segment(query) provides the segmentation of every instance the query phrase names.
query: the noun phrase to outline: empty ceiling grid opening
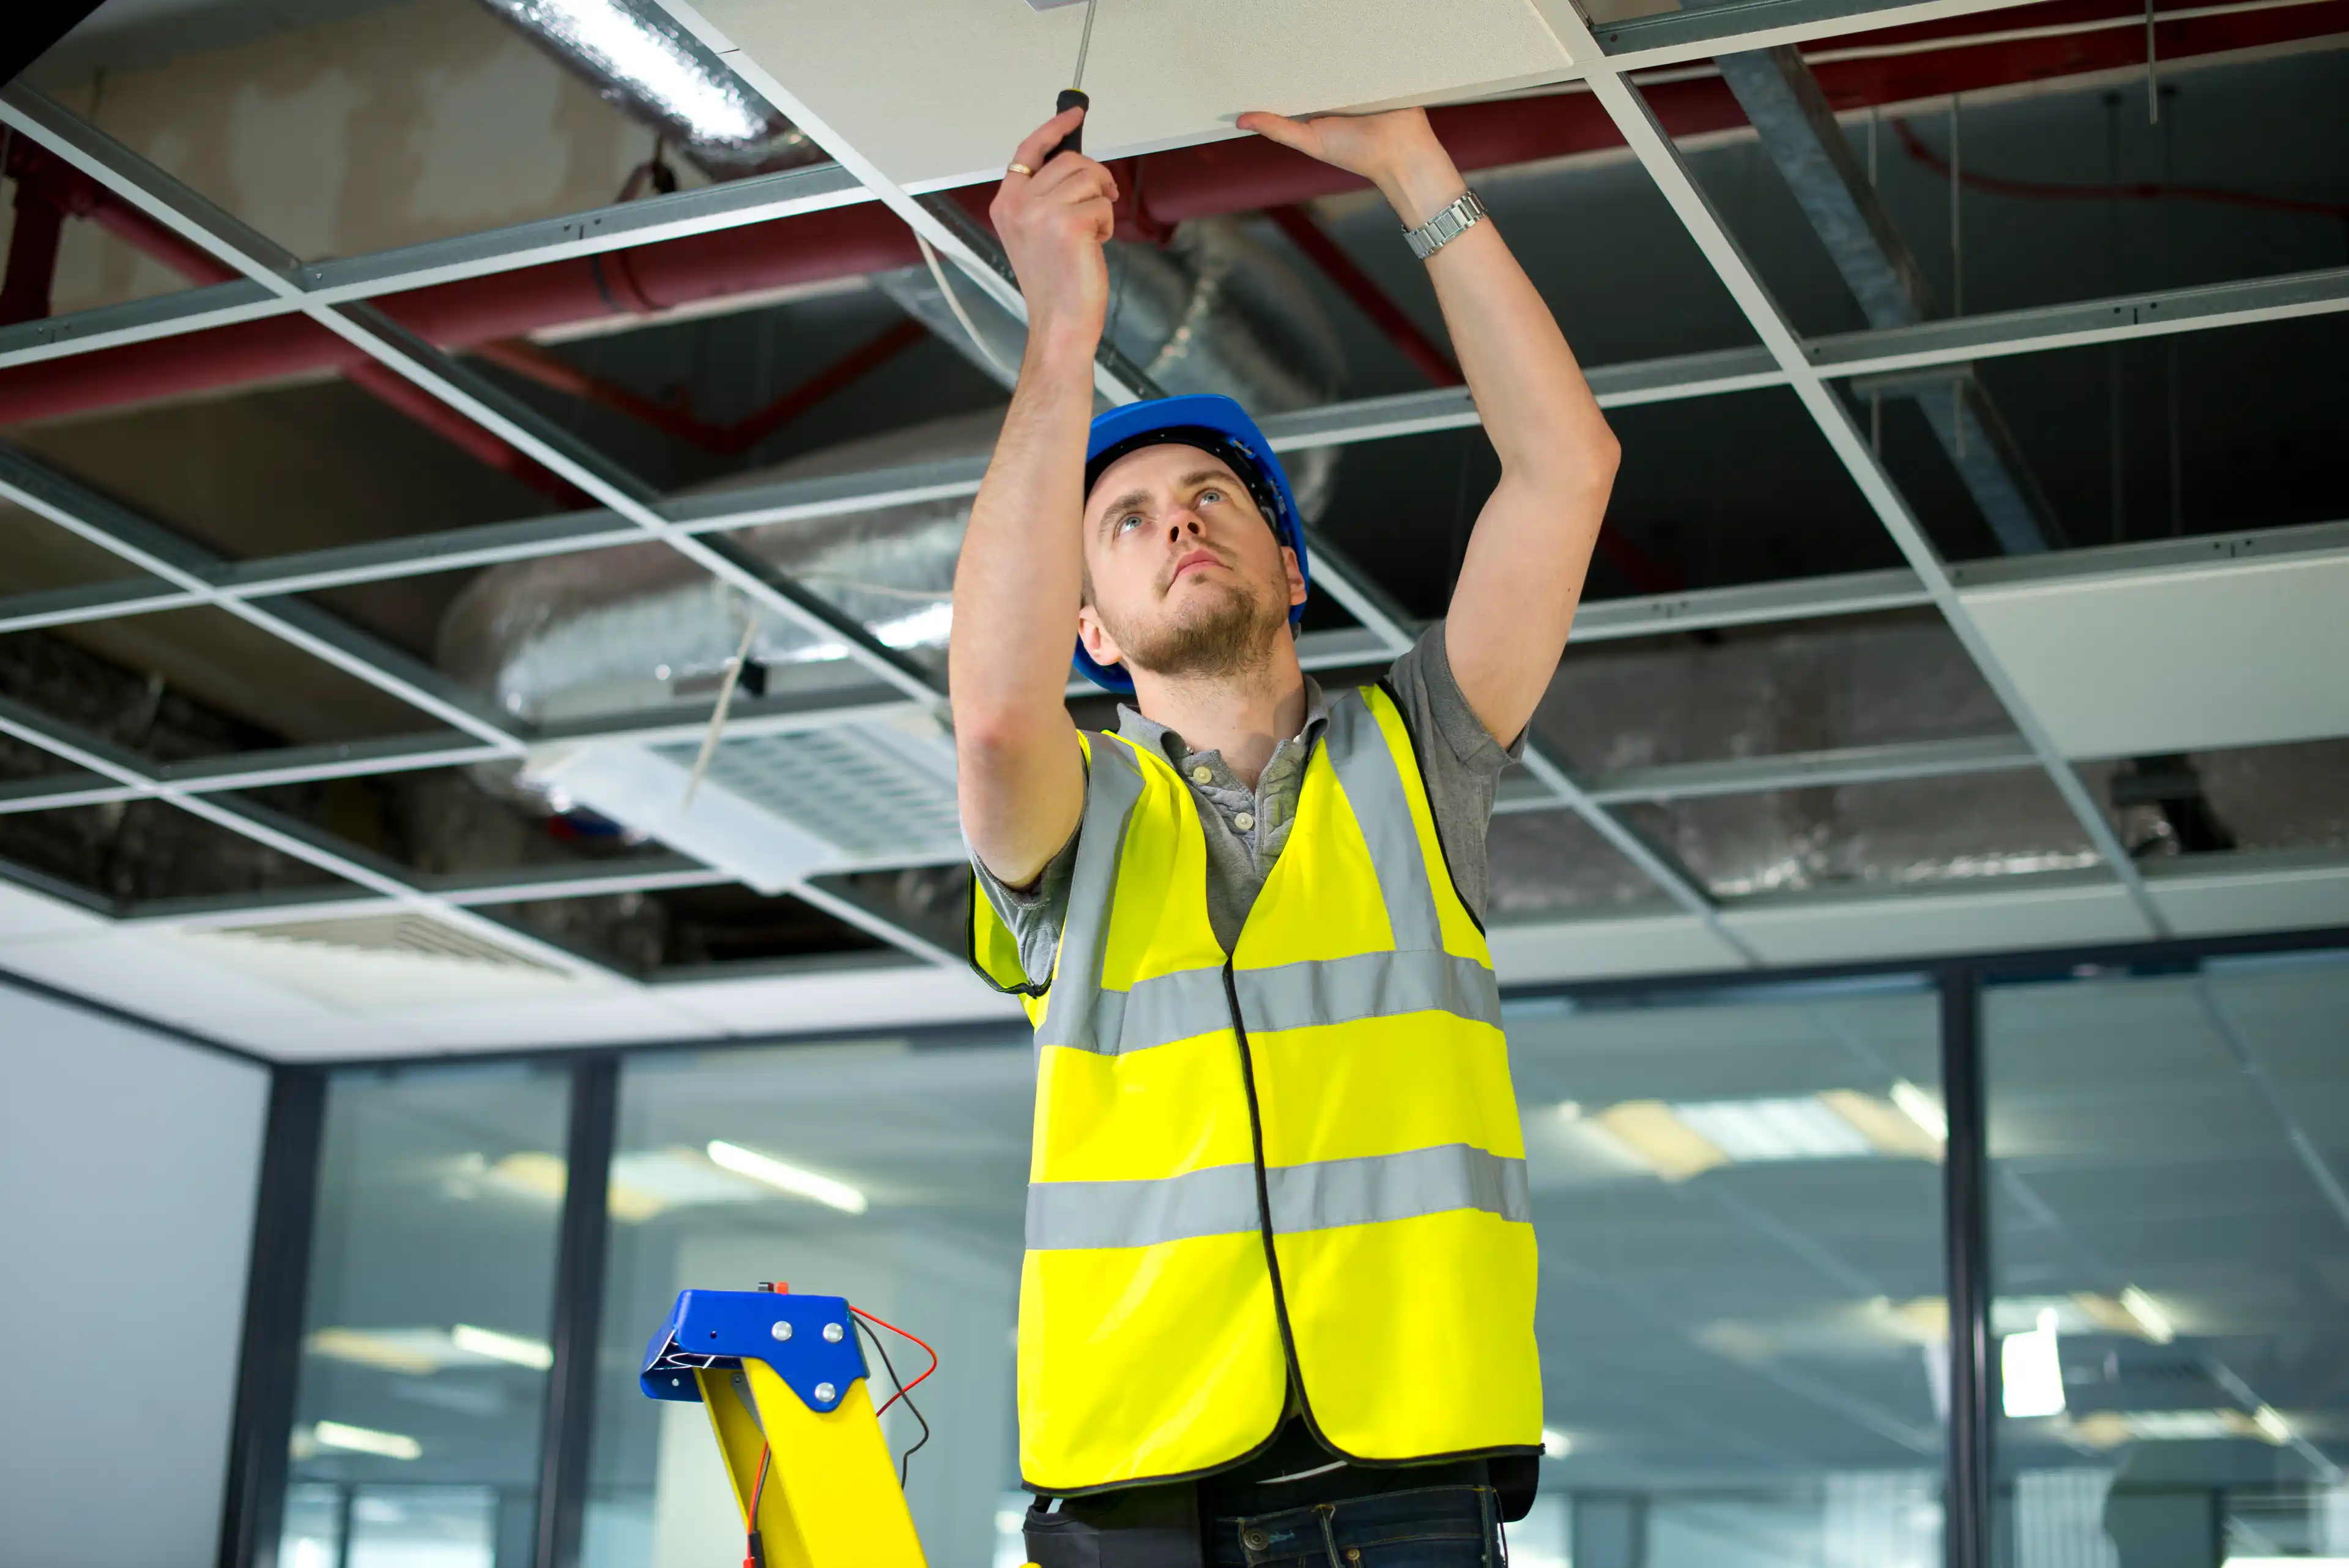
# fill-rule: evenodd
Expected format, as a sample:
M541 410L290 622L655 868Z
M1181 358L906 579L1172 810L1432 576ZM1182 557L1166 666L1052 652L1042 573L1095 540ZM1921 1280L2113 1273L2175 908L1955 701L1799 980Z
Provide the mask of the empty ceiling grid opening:
M0 966L36 975L77 944L134 942L219 978L181 1020L234 1037L233 1001L331 961L361 1050L515 1043L533 1007L532 1042L725 1033L761 997L866 997L875 964L905 979L890 1005L963 1017L988 1005L956 971L963 872L942 703L950 567L1020 340L978 222L1002 153L1050 95L1074 13L912 4L885 84L856 9L614 0L585 23L492 0L338 0L288 27L282 6L112 0L6 92L9 275L0 310L0 870L31 915L0 921ZM1370 192L1224 126L1236 109L1425 101L1588 364L1627 452L1588 604L1501 805L1494 900L1506 979L2323 923L2349 910L2349 706L2340 683L2348 520L2349 122L2349 0L2209 5L2146 14L2106 0L1917 6L1471 6L1442 45L1312 36L1291 5L1234 12L1260 81L1185 70L1197 44L1167 10L1105 2L1092 144L1122 171L1112 330L1119 376L1242 397L1288 452L1329 561L1304 649L1327 680L1371 672L1444 601L1495 463L1452 366L1431 291ZM922 265L909 217L976 272Z

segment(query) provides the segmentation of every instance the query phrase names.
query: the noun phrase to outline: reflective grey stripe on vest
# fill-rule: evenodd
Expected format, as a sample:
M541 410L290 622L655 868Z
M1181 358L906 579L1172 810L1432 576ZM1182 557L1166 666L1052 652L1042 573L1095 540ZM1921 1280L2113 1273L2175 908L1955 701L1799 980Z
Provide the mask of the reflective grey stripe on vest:
M1269 1031L1438 1010L1499 1027L1497 982L1484 964L1444 951L1433 892L1396 760L1362 692L1354 691L1332 703L1324 743L1372 858L1397 950L1236 972L1243 1019L1250 1029ZM1184 971L1151 978L1124 992L1101 990L1099 981L1114 879L1127 821L1143 786L1139 762L1106 737L1095 744L1094 777L1090 784L1055 984L1065 1002L1089 989L1095 995L1091 1008L1048 1006L1037 1043L1113 1054L1147 1049L1227 1028L1230 1021L1220 969Z
M1531 1222L1526 1162L1457 1144L1396 1153L1276 1168L1266 1172L1275 1231L1284 1234L1475 1209L1515 1222ZM1257 1203L1253 1166L1241 1164L1206 1168L1160 1180L1032 1183L1028 1190L1027 1242L1030 1251L1131 1248L1257 1230Z
M1378 879L1397 949L1442 950L1443 942L1434 897L1404 784L1392 752L1364 693L1358 691L1331 704L1326 733L1330 760L1364 837Z
M1072 868L1068 907L1043 1019L1036 1032L1037 1045L1067 1045L1084 1050L1103 1049L1096 1041L1102 974L1111 909L1126 832L1144 784L1137 760L1121 743L1103 735L1092 742L1077 859ZM1112 1029L1105 1037L1113 1050L1116 1036Z
M1494 972L1475 960L1437 950L1415 950L1297 962L1269 969L1235 971L1244 1024L1252 1032L1268 1032L1436 1011L1499 1028L1502 1016ZM1154 977L1124 992L1102 992L1093 1014L1091 1043L1081 1047L1110 1055L1137 1052L1229 1028L1230 1015L1221 969L1199 969Z

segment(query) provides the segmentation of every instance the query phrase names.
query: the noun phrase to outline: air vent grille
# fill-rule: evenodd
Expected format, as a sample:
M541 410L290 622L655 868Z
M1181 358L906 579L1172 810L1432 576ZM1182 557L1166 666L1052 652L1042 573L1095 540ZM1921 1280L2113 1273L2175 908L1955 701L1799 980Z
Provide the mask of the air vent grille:
M950 759L936 743L884 727L843 727L722 741L710 761L708 780L852 857L957 858L963 851ZM691 767L698 747L682 744L657 748L658 755L681 767Z

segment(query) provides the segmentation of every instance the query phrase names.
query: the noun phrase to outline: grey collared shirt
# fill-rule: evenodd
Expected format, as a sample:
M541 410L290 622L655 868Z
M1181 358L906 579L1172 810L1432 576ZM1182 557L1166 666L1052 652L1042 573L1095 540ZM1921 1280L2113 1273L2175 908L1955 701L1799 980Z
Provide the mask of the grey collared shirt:
M1129 707L1120 707L1118 733L1133 742L1159 748L1191 787L1206 838L1207 912L1217 940L1228 953L1293 826L1306 763L1328 720L1329 699L1309 675L1305 723L1298 734L1279 742L1252 791L1215 750L1192 751L1175 732ZM1482 920L1488 888L1486 837L1499 772L1521 751L1522 738L1506 749L1486 732L1456 685L1446 653L1440 620L1392 665L1388 679L1412 734L1454 886L1474 916ZM1075 833L1027 888L1009 888L974 860L978 884L1019 942L1023 969L1033 985L1049 981L1066 908L1077 845Z

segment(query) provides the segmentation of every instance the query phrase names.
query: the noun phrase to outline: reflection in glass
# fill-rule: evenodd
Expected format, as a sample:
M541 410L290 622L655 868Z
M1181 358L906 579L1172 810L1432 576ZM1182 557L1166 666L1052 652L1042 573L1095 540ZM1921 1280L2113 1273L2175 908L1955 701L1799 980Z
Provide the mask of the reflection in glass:
M2187 974L2099 975L1991 990L1984 1007L1999 1368L1998 1510L2017 1568L2209 1568L2282 1558L2349 1559L2349 1498L2340 1463L2349 1453L2349 1332L2342 1309L2349 1289L2349 1062L2341 1050L2349 1004L2349 954L2211 961Z
M1946 1345L1940 1215L1942 1137L1935 1005L1930 992L1904 981L1889 986L1743 998L1719 1005L1592 1009L1530 1003L1513 1006L1509 1028L1542 1255L1540 1320L1548 1427L1541 1509L1511 1532L1513 1560L1593 1568L1692 1568L1723 1563L1926 1568L1939 1561Z
M1034 1054L1023 1035L997 1030L951 1046L916 1048L901 1041L648 1056L630 1062L624 1075L609 1200L613 1222L585 1552L589 1563L726 1563L741 1559L740 1520L701 1406L647 1400L636 1382L645 1345L683 1287L746 1290L771 1280L810 1293L835 1294L927 1340L940 1354L940 1368L915 1395L933 1437L911 1460L907 1492L929 1562L940 1568L983 1568L997 1560L1007 1490L1017 1487L1011 1343L1023 1228ZM882 1423L893 1451L903 1455L921 1432L900 1405ZM926 1360L888 1350L908 1380Z
M564 1191L568 1075L559 1071L471 1068L339 1075L329 1088L280 1561L295 1568L512 1568L528 1561L533 1537L560 1204Z

